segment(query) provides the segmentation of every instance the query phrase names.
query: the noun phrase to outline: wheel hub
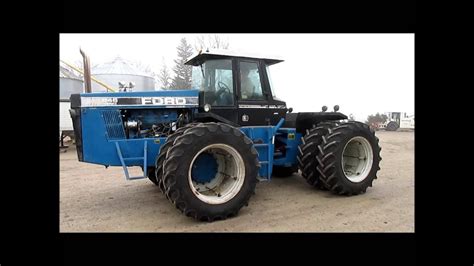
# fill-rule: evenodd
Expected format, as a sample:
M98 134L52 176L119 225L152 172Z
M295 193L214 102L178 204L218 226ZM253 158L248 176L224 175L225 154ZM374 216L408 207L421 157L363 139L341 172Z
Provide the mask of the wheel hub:
M218 167L216 160L210 153L201 153L196 159L192 167L192 180L198 183L199 183L203 184L211 181L216 175Z
M229 145L223 144L211 144L198 152L192 160L188 178L191 189L197 198L204 202L211 204L222 204L232 199L239 192L243 185L245 178L245 167L244 162L239 152Z
M361 182L366 179L370 172L372 167L373 161L373 153L372 148L370 144L366 138L359 136L357 136L348 141L343 151L342 166L346 178L355 183Z

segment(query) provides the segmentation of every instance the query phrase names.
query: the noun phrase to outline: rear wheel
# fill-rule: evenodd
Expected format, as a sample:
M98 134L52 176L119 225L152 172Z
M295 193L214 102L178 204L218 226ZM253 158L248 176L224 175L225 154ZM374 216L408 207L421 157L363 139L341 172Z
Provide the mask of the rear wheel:
M238 129L225 124L217 123L204 123L189 129L176 139L173 146L169 148L164 164L163 184L168 198L177 208L187 216L204 221L212 221L235 216L242 207L247 204L255 189L259 167L257 153L251 141Z
M373 180L377 178L376 173L380 170L379 163L381 159L379 141L374 132L365 124L358 122L345 123L333 128L329 133L322 138L322 143L318 146L320 151L317 157L319 164L317 168L321 178L328 186L333 193L345 195L355 195L365 193L367 188L372 185Z
M318 145L322 143L322 136L326 135L333 128L339 124L336 122L320 122L318 126L311 129L307 130L306 135L302 139L302 143L298 148L298 152L297 156L298 166L301 172L302 177L305 178L308 183L313 186L320 189L326 190L327 187L324 181L325 180L321 180L319 172L317 171L317 167L319 163L317 159L317 155L319 154Z

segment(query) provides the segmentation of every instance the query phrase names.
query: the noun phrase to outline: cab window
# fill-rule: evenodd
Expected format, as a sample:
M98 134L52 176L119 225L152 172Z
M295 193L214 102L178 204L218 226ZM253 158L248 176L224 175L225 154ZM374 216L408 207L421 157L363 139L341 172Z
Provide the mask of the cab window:
M228 59L221 59L217 60L208 60L203 64L198 66L194 66L192 72L193 87L198 87L200 91L204 91L204 102L216 106L230 106L234 105L234 91L232 69L232 60Z
M240 98L243 100L263 100L264 98L262 87L262 84L259 71L258 64L253 62L240 62Z

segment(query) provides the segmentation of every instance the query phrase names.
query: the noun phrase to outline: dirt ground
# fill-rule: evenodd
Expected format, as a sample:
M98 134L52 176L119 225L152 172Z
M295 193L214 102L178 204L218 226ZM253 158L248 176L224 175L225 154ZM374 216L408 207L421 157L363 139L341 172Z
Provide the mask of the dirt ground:
M152 182L147 179L126 181L121 167L111 167L107 169L102 166L78 162L76 152L73 146L60 155L60 232L67 232L414 232L414 132L390 132L380 131L376 133L380 140L382 160L378 178L365 194L351 197L338 196L313 188L298 174L288 178L274 178L269 182L257 183L256 194L250 199L249 206L241 209L238 216L227 220L210 223L197 221L182 214L172 205ZM139 168L131 172L139 174Z

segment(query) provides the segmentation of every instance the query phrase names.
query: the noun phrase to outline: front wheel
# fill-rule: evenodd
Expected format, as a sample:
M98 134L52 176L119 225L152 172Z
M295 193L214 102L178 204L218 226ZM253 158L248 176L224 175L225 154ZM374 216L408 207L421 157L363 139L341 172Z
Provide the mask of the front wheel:
M225 124L217 123L203 123L187 130L175 140L174 145L168 149L164 163L163 182L168 199L182 212L186 215L202 221L211 221L224 219L236 215L241 208L247 204L255 189L259 167L257 153L250 140L238 129Z
M163 164L168 150L173 144L177 137L181 136L184 132L186 130L198 124L199 123L192 123L188 124L183 127L177 129L174 133L169 136L168 137L163 145L160 149L160 151L155 161L155 168L153 176L149 179L156 185L159 186L160 189L165 195L164 188L162 179L163 175Z

